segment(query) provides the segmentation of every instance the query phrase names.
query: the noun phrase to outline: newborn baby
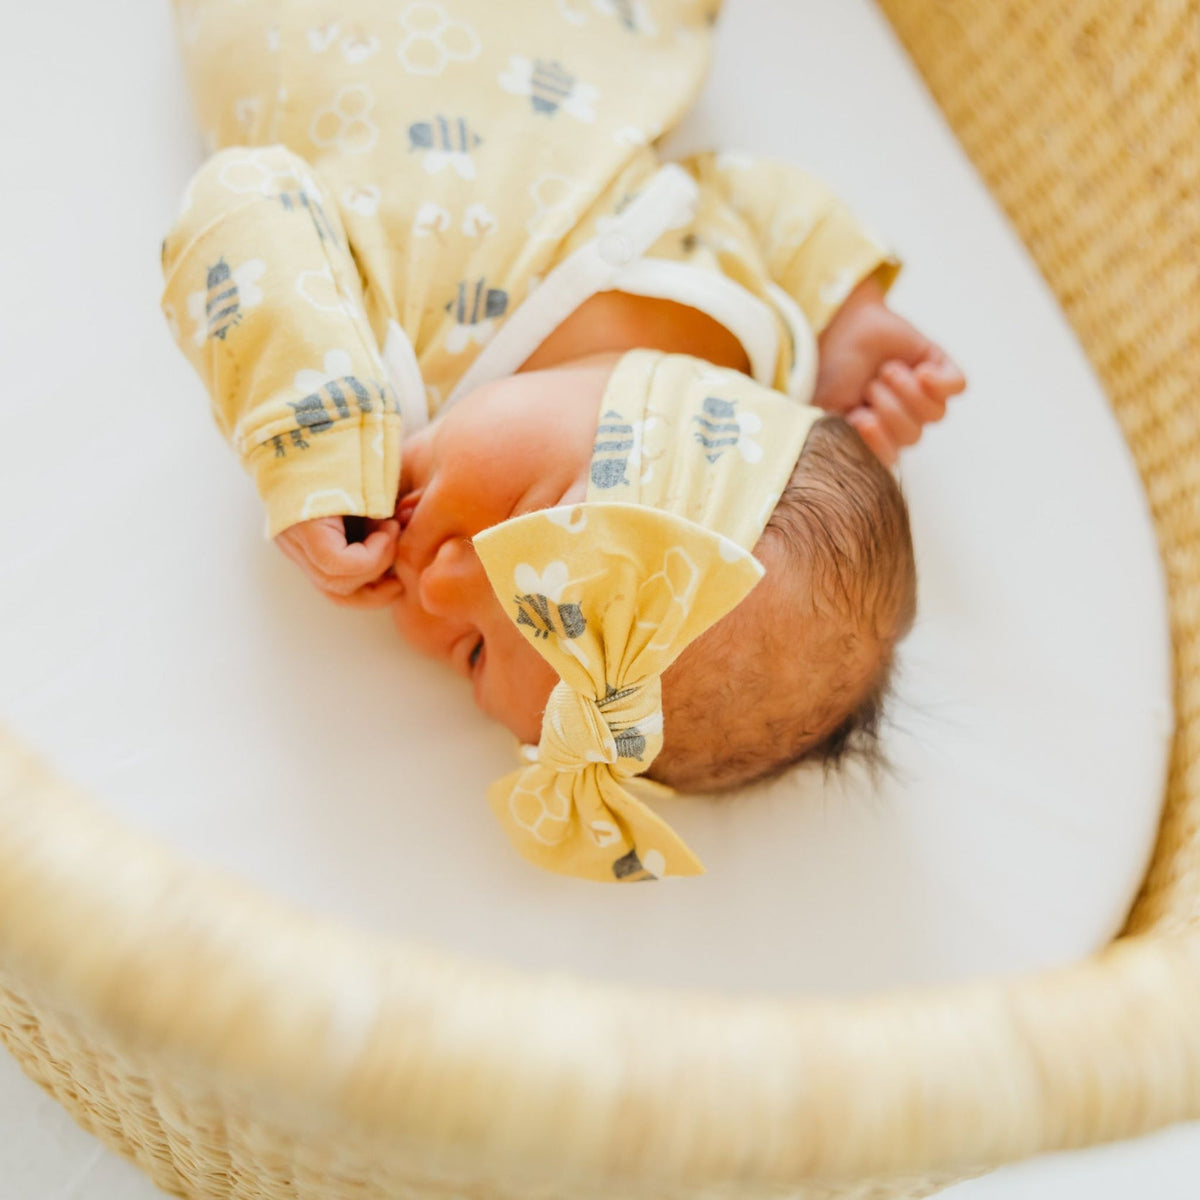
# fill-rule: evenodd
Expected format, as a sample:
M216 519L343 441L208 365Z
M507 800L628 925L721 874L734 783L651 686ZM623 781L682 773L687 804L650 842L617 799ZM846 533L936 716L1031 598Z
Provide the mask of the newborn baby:
M825 186L797 169L726 154L663 165L649 143L678 119L707 67L713 12L694 4L457 3L324 0L301 8L269 0L194 0L180 6L181 32L200 119L215 153L190 184L179 219L163 244L166 319L209 391L218 424L254 477L268 511L268 531L331 598L360 607L392 604L401 632L472 679L479 705L514 731L537 762L492 798L521 853L555 870L617 880L694 872L699 864L632 791L646 772L677 786L714 789L765 776L804 756L831 758L876 721L893 649L912 619L915 588L907 517L888 464L965 384L948 357L883 304L899 264ZM533 552L588 527L544 562ZM695 567L685 588L673 574L681 561Z
M863 432L881 460L893 463L899 446L915 443L924 424L941 418L948 398L963 387L962 375L944 354L883 305L882 288L868 280L842 308L822 339L818 405L847 413L845 422L829 418L816 427L755 552L768 574L741 606L686 650L664 678L664 716L671 734L649 775L679 788L713 790L768 776L803 757L835 761L850 742L869 750L886 688L893 647L910 625L915 605L915 577L905 509L896 483L850 426ZM642 298L623 313L624 297L607 293L565 322L518 374L477 390L407 440L396 521L377 522L365 542L347 544L340 521L305 523L279 536L279 543L337 603L365 607L391 603L399 631L423 652L446 662L471 682L479 707L525 742L536 742L547 695L557 678L507 617L470 548L470 537L519 513L584 500L604 388L620 351L592 352L591 346L652 345L738 368L738 349L692 310L652 312Z
M896 483L847 422L828 416L815 427L754 551L768 572L742 603L685 650L663 679L665 741L649 775L679 788L718 789L772 774L802 757L834 759L855 732L872 733L886 686L893 647L911 623L915 605L915 576L905 507ZM419 650L445 661L471 681L478 706L526 743L536 743L546 699L557 678L505 613L470 545L473 535L521 513L585 500L595 443L600 452L615 435L601 418L604 394L619 354L599 353L510 377L473 392L406 443L393 582L364 585L381 589L365 603L391 599L397 627ZM921 372L930 380L920 411L934 411L957 381L956 369L949 365ZM387 567L392 543L387 531L375 546L350 547L381 556L342 585ZM317 573L324 586L337 587L336 577Z

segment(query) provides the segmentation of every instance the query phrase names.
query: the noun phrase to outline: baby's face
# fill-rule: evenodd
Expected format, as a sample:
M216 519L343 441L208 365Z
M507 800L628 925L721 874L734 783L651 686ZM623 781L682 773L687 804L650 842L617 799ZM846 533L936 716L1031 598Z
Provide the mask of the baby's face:
M402 528L394 570L404 589L392 612L399 632L421 652L445 662L471 682L478 707L525 742L537 743L544 708L558 675L521 634L498 600L469 541L474 535L513 516L585 499L600 402L617 356L611 354L567 367L515 375L472 391L404 443L399 512Z

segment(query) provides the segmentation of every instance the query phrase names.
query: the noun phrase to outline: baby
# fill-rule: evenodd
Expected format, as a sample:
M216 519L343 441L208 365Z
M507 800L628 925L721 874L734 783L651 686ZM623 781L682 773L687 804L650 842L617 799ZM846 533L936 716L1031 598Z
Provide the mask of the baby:
M515 780L493 804L524 854L554 869L601 878L644 878L699 869L676 838L615 779L645 774L677 787L712 790L764 777L803 757L831 760L876 725L894 647L913 619L915 580L906 511L888 465L965 385L952 361L883 303L899 265L820 182L794 168L722 154L662 165L651 144L680 117L704 76L716 6L685 0L509 0L502 7L482 0L324 0L301 7L270 0L179 0L180 26L198 113L215 153L190 184L179 220L163 244L166 318L210 392L217 422L254 477L268 509L268 533L338 604L392 607L401 633L472 680L477 703L549 762L573 720L567 676L591 653L595 695L578 711L593 745L578 762L615 762L611 772L568 764L537 785ZM526 519L546 511L593 550L615 511L602 563L637 559L646 538L679 536L722 584L646 679L614 680L614 642L668 619L634 611L654 580L669 579L670 548L622 591L617 574L592 587L570 557L534 567L503 558L506 529L555 538ZM662 699L621 724L611 708L643 687ZM672 516L649 525L605 503L626 500ZM634 498L654 474L673 483L654 500ZM623 598L632 605L624 634L612 625ZM539 581L512 601L510 579ZM540 789L529 821L518 803ZM568 579L575 599L551 602Z

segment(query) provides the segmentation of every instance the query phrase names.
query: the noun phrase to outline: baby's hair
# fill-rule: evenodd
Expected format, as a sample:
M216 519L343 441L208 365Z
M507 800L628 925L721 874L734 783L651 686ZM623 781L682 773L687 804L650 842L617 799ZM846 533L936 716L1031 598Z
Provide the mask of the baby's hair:
M891 679L895 647L912 626L916 603L915 565L907 509L899 486L851 426L838 417L824 417L815 425L755 551L768 565L768 577L731 613L688 648L664 676L664 746L648 775L687 790L714 791L772 778L801 762L820 762L830 769L856 757L877 770L883 763L879 734Z

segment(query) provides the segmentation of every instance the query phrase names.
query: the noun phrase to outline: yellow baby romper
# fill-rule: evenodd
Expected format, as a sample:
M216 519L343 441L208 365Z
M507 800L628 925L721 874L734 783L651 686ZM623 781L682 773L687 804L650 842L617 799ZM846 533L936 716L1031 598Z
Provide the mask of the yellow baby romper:
M189 184L178 220L163 243L164 312L176 339L209 390L217 422L253 477L266 505L271 537L299 521L330 515L391 516L399 483L401 434L481 383L511 374L574 309L598 291L617 290L685 302L718 320L740 338L756 381L806 401L815 375L814 337L858 282L874 272L888 287L899 265L823 185L797 169L732 155L703 155L681 164L662 163L653 146L691 104L707 72L716 0L177 0L179 30L198 117L212 156Z

